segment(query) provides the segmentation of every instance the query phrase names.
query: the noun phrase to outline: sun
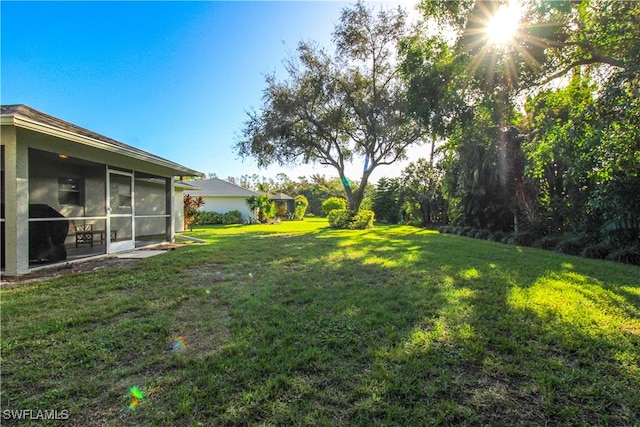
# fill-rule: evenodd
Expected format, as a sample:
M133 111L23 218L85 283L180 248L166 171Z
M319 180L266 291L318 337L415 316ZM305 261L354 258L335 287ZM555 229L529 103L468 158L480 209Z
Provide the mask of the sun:
M491 44L499 47L507 45L512 41L519 27L522 16L522 8L516 3L510 3L501 5L495 15L489 19L486 29L488 40Z

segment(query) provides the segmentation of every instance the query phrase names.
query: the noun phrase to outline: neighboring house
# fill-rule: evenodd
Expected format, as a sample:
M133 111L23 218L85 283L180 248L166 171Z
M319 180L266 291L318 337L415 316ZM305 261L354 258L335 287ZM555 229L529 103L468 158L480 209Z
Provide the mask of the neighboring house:
M268 197L278 205L285 205L287 209L287 214L295 213L295 199L287 194L279 192Z
M249 217L256 218L256 212L251 210L246 201L253 196L259 196L259 193L244 188L226 181L216 178L213 178L204 180L188 182L199 189L191 190L184 190L184 194L189 194L195 197L201 196L206 204L199 210L209 212L215 212L223 214L230 211L237 210L241 212L244 221Z
M0 218L1 232L1 254L3 274L11 276L25 274L37 267L91 256L118 252L172 240L175 232L175 217L182 209L182 204L175 201L175 177L202 176L199 172L43 113L24 105L7 105L0 108L0 130L2 206Z

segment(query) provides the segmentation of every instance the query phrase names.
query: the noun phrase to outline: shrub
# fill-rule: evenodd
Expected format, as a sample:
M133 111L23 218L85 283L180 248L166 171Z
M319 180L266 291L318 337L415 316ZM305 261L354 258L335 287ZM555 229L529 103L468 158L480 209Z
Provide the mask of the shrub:
M288 212L286 204L276 204L276 211L275 216L279 218L283 218L287 216L287 212Z
M623 263L636 265L640 265L640 246L636 244L636 245L625 247L614 251L609 254L606 259L609 260Z
M477 239L484 239L484 240L488 239L491 233L491 231L486 229L482 229L476 231L473 237Z
M242 224L242 216L241 212L237 210L233 210L223 214L216 212L199 212L197 217L196 224L199 225L208 225L231 224Z
M557 246L559 242L559 238L558 237L550 236L545 236L538 240L534 243L534 247L548 250L552 250Z
M350 228L357 229L365 229L372 228L374 222L375 216L374 212L370 210L360 209L356 215L353 218L350 225Z
M263 194L256 196L252 196L247 199L246 202L249 207L251 211L257 211L258 217L258 222L264 223L275 215L276 211L276 206L274 202L270 200L268 195Z
M349 228L350 223L354 216L354 214L351 210L343 209L334 209L329 212L327 216L329 223L332 228L336 228L343 229Z
M553 250L566 254L571 255L579 255L582 251L582 247L577 240L569 240L567 241L563 241L559 243Z
M236 210L226 212L223 216L222 221L223 224L241 224L242 222L242 215L240 211Z
M439 233L444 234L451 233L454 227L446 225L444 226L442 226L438 228Z
M635 242L637 242L640 237L637 231L630 229L615 229L604 231L602 237L603 242L610 244L616 247L623 247L631 245Z
M322 203L321 210L328 216L331 211L336 210L346 210L346 200L342 198L338 197L330 197Z
M583 247L597 244L602 243L602 239L599 232L587 232L583 233L579 233L575 240Z
M196 225L208 225L223 224L223 215L217 212L210 212L199 212L196 221Z
M535 234L529 231L523 231L519 232L513 233L511 237L510 242L512 244L523 246L532 246L536 238Z
M333 209L328 216L329 223L332 228L347 229L363 229L372 228L375 216L374 212L369 210L361 210L355 215L351 210L345 209Z
M196 197L186 194L183 197L183 222L184 230L191 229L193 225L196 221L199 213L198 209L202 207L205 203L201 195Z
M501 231L496 231L492 233L491 234L488 238L488 240L496 242L502 242L506 235L506 233Z
M613 250L612 246L606 243L600 243L596 244L587 245L581 253L581 256L588 258L599 259L606 259Z
M304 195L299 195L295 197L295 215L294 213L295 218L301 220L304 218L307 208L309 205L309 203L307 199Z
M467 226L462 228L459 234L464 236L471 237L474 235L476 230L472 227L471 226Z
M274 201L270 201L269 203L265 205L262 209L263 217L264 222L271 220L275 215L276 217L277 210L277 206L275 202Z

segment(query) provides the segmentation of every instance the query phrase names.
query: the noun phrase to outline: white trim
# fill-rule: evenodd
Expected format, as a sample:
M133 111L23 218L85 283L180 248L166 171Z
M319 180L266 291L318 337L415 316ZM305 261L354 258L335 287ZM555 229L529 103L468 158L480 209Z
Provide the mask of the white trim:
M134 173L124 172L119 170L107 168L107 186L106 190L107 206L107 218L106 235L111 237L111 218L131 218L131 239L129 240L118 242L111 242L111 238L107 239L107 254L122 252L135 249L135 187L134 189L135 181ZM111 196L110 192L111 188L111 174L125 176L130 178L131 198L131 213L127 214L111 214Z

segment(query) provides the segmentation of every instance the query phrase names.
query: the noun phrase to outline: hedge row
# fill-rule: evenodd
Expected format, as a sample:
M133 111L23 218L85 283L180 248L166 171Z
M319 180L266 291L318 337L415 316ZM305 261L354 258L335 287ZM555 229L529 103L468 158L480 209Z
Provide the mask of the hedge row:
M482 239L507 244L533 247L560 252L566 254L596 259L602 259L629 264L640 265L640 243L618 233L608 233L602 234L596 233L579 235L568 239L557 236L539 236L534 233L527 231L511 233L499 231L492 231L484 229L478 229L471 227L443 226L439 228L440 233L454 234L478 239Z
M225 213L224 214L216 212L198 212L196 217L195 224L198 225L211 225L222 224L226 225L233 224L242 224L242 215L240 211L236 210L232 210Z

